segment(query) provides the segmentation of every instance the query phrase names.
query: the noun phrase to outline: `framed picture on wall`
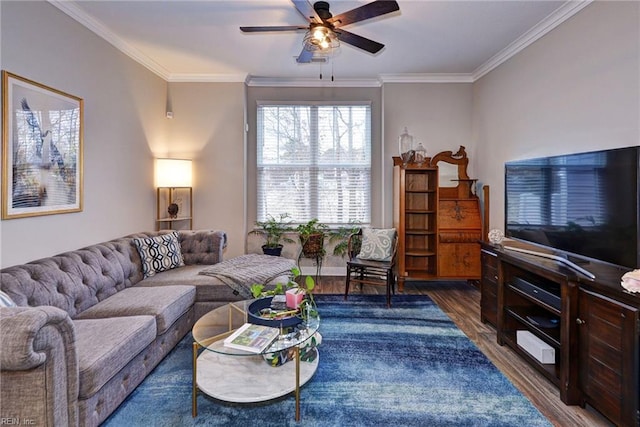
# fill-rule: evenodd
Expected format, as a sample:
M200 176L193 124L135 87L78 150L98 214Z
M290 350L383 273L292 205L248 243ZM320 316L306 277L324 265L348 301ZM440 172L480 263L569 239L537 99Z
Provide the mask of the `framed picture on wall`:
M79 98L3 70L2 75L2 219L7 219L82 211L83 203L83 100Z

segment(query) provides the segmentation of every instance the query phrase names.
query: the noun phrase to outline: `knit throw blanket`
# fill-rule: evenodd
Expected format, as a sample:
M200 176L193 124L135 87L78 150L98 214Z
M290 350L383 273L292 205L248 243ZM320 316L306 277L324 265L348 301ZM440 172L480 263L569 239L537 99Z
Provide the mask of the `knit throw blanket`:
M292 268L296 266L295 260L282 257L278 257L267 255L251 254L247 254L217 263L200 271L199 274L211 276L217 278L227 285L242 297L248 299L253 297L250 288L254 284L261 284L265 285L280 276L289 275Z

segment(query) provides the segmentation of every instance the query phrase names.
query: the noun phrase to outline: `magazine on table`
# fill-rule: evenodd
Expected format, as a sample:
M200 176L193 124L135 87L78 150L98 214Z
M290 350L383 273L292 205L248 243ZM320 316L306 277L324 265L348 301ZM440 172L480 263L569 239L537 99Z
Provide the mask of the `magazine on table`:
M254 353L261 353L277 339L280 333L280 329L276 328L248 323L246 323L239 328L231 335L224 340L224 346Z

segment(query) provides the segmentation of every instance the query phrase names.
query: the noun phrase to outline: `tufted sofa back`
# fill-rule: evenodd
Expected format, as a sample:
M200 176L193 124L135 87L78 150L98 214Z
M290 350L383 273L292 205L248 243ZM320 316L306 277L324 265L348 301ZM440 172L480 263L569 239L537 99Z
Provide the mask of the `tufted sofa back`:
M140 257L132 240L136 237L152 237L168 231L139 233L96 245L0 270L0 286L13 300L18 306L54 306L66 311L73 318L83 311L123 289L134 285L143 279ZM179 235L185 264L213 264L222 260L222 249L226 244L226 233L219 231L181 231Z

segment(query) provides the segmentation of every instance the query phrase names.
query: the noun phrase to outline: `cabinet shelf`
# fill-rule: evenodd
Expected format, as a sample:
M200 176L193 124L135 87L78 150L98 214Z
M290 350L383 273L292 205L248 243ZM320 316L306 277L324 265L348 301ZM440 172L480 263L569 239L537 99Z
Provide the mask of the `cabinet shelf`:
M508 284L509 291L522 297L536 305L542 308L559 317L561 314L560 310L554 307L539 299L533 297L510 284Z
M155 222L157 231L163 228L174 229L186 229L191 230L193 226L193 212L192 191L192 187L158 187L156 197L157 206L156 207L156 217ZM168 206L175 203L178 207L177 218L172 218L168 216Z
M436 193L436 191L431 189L408 189L404 192L409 193Z
M436 255L437 254L433 251L425 250L421 249L417 249L407 248L405 252L406 257L407 256L420 257L432 257Z
M182 217L172 218L166 217L168 218L159 218L155 221L160 222L168 222L179 221L192 220L192 217Z
M423 230L417 229L407 229L406 231L405 229L405 234L410 235L417 235L422 236L435 235L436 233L435 231L431 230L427 230L421 229Z
M518 346L515 337L515 331L512 331L513 335L510 334L505 337L505 343L510 347L531 365L535 367L550 381L557 387L560 387L560 374L561 370L559 364L543 364L529 354Z
M526 306L528 307L506 307L506 313L514 318L525 326L526 329L532 332L537 336L558 350L561 348L560 334L560 325L556 328L542 328L534 324L526 318L530 316L546 315L546 312L536 308Z

